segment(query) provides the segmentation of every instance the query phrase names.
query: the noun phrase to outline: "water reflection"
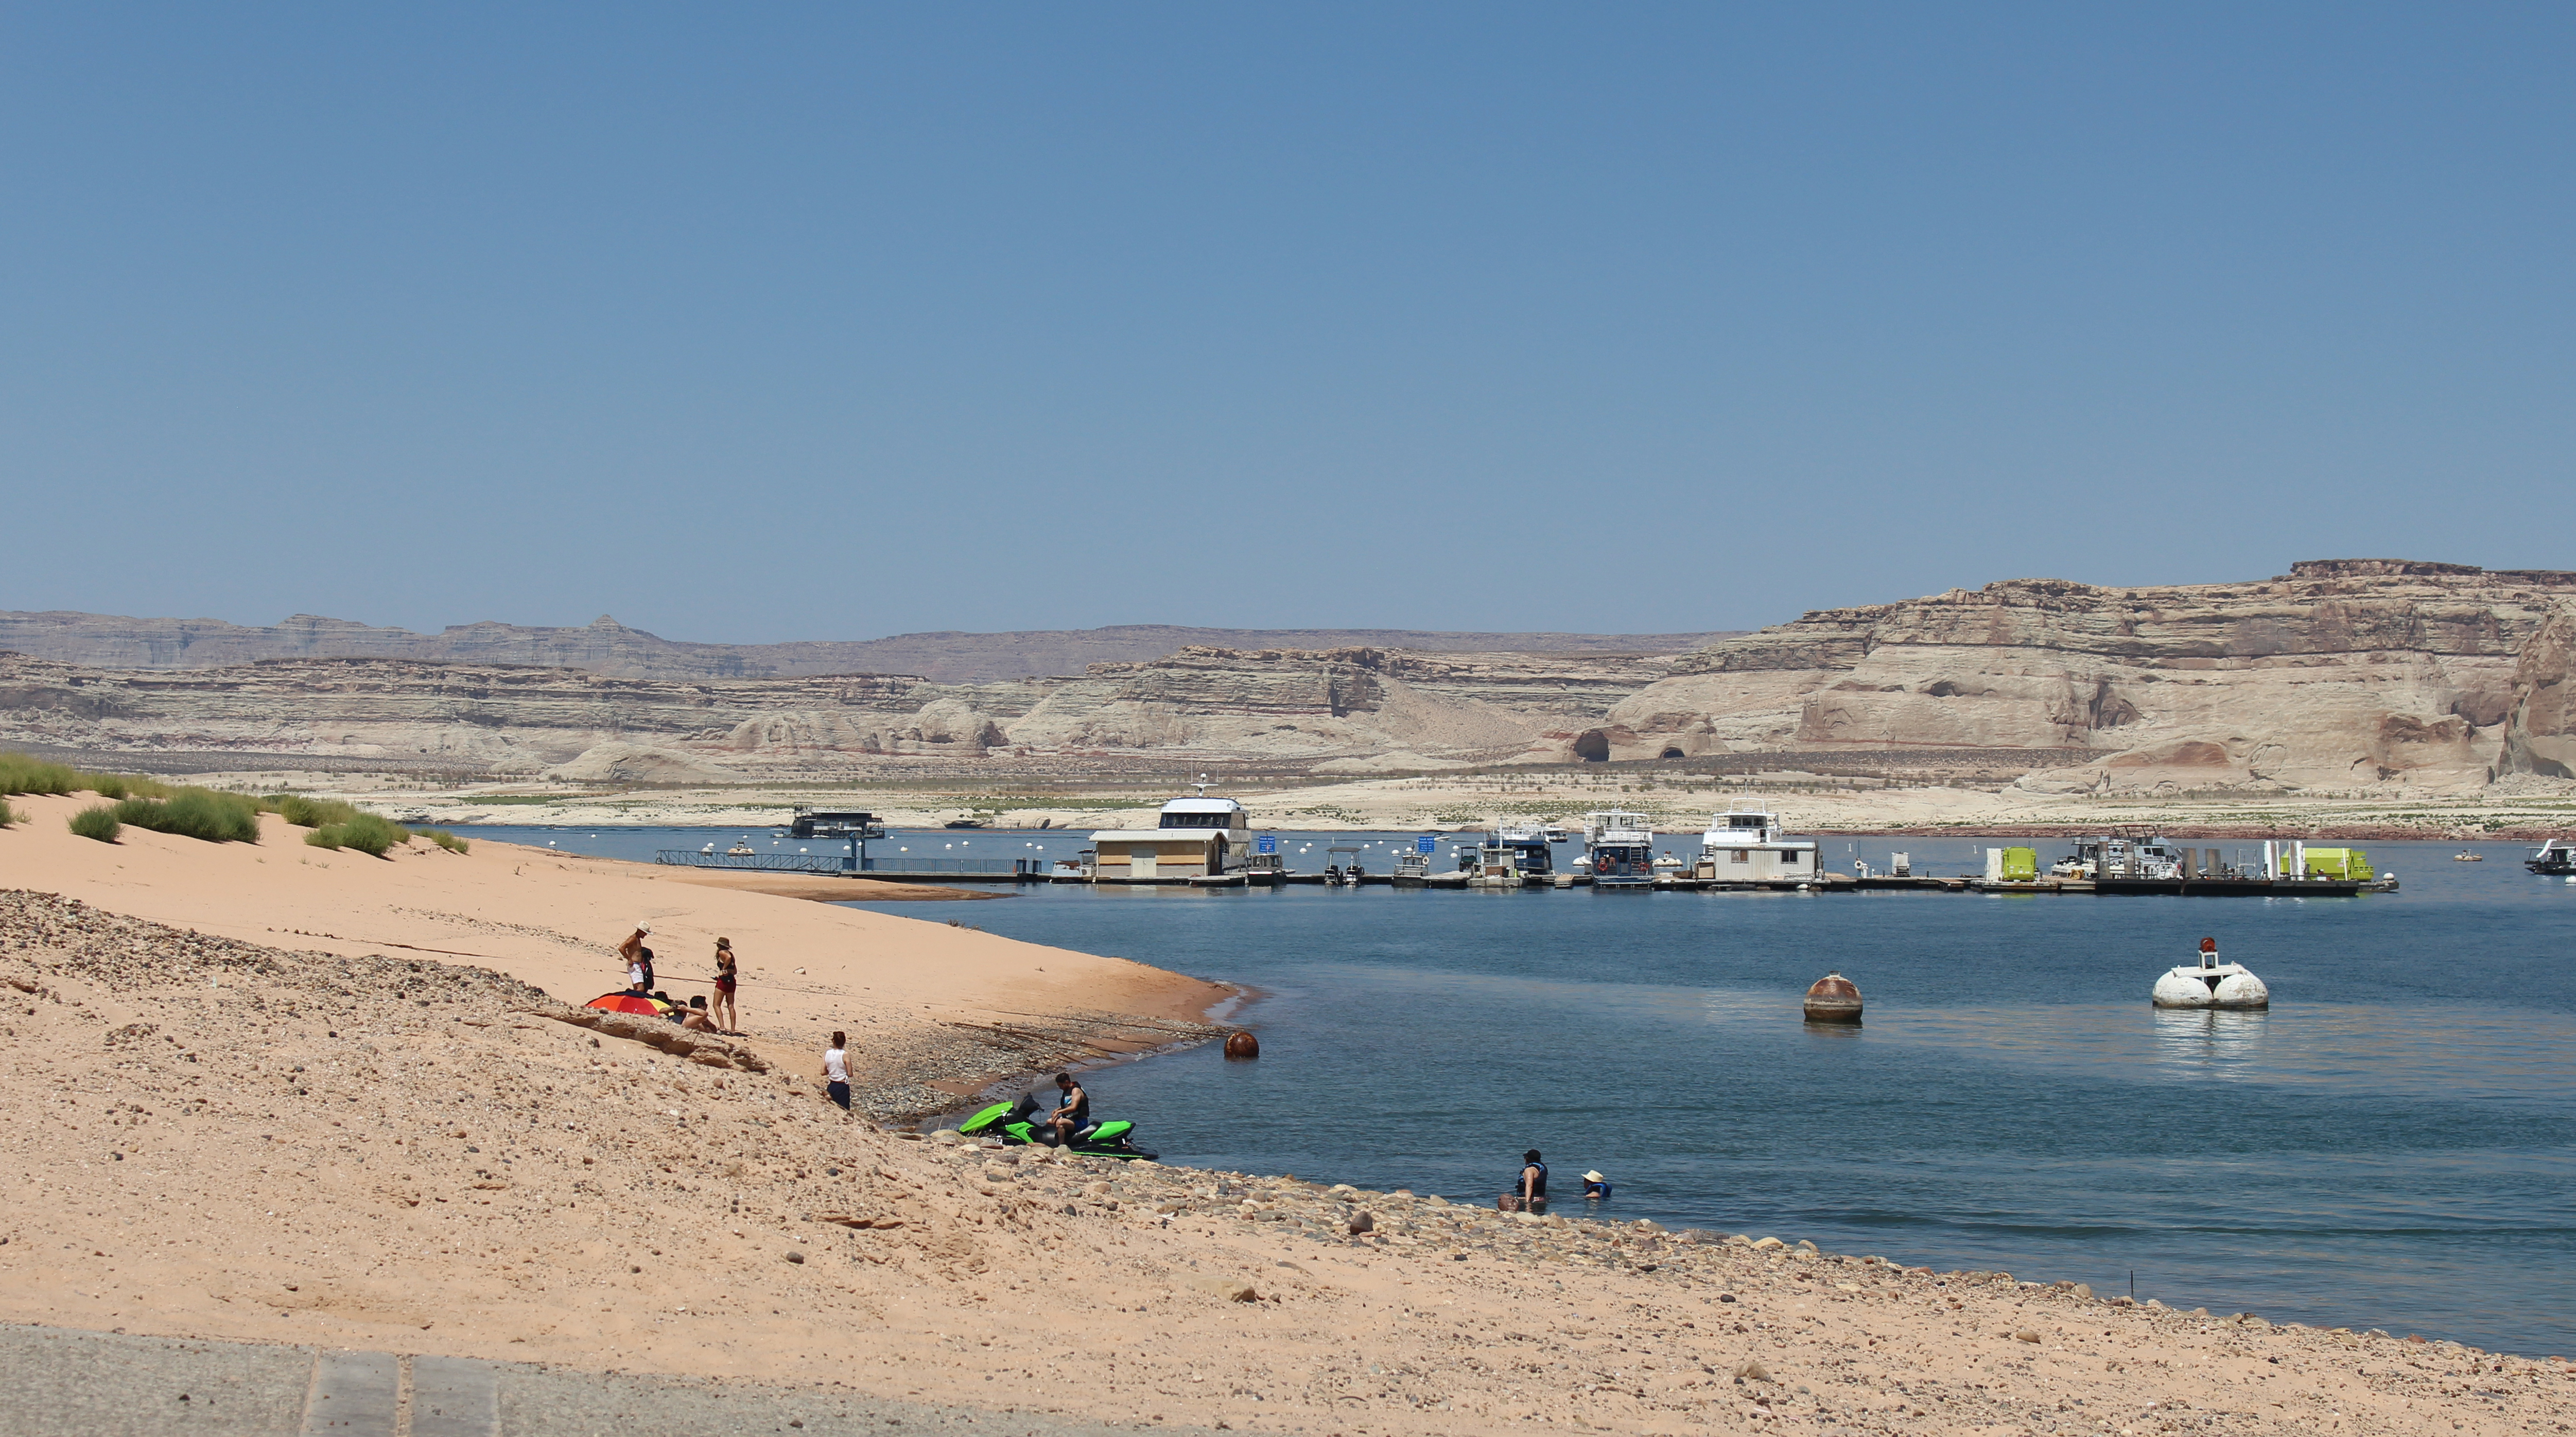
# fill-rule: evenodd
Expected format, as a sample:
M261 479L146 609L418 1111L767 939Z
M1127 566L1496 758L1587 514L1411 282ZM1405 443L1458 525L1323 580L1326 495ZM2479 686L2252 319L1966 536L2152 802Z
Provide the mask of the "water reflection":
M2254 1065L2261 1056L2268 1012L2204 1009L2150 1009L2157 1066L2175 1074L2194 1078L2242 1081L2257 1076Z

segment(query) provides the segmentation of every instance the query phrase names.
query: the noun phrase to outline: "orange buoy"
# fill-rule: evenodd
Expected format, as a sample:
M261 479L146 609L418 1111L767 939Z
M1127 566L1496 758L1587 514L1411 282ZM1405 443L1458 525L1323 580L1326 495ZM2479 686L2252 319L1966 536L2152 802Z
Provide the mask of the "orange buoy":
M1862 1021L1863 999L1855 985L1835 971L1814 983L1806 993L1804 1000L1804 1015L1807 1021L1856 1024Z
M1254 1035L1245 1030L1237 1030L1229 1034L1224 1045L1224 1055L1229 1059L1258 1059L1260 1052L1260 1045Z

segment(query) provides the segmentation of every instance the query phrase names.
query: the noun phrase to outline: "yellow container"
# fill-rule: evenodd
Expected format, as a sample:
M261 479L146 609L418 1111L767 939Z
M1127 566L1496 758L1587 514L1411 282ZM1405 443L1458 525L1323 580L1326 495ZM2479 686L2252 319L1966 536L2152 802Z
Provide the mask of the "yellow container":
M2364 850L2352 848L2329 848L2310 846L2305 849L2305 876L2364 881L2375 879L2375 872Z

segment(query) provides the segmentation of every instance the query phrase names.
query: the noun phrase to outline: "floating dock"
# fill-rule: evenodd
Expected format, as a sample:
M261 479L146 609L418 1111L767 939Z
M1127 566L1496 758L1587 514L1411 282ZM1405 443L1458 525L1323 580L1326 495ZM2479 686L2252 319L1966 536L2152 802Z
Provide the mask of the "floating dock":
M795 873L914 883L960 882L971 883L1018 882L1046 882L1049 877L1043 860L1026 858L1002 859L907 859L891 863L863 857L855 869L847 857L832 855L746 854L708 853L701 850L665 849L656 851L657 864L716 870Z
M856 869L840 855L735 854L664 848L655 855L659 864L716 870L793 873L911 883L1069 883L1111 887L1270 888L1293 885L1512 891L1595 887L1589 874L1557 873L1524 881L1517 887L1477 883L1468 871L1400 876L1394 873L1300 872L1271 868L1197 874L1110 877L1037 858L880 860L862 856ZM1603 885L1601 891L1672 892L1752 891L1837 893L1883 891L2037 895L2244 897L2346 897L2398 889L2394 876L2371 879L2212 876L1994 879L1974 876L1827 875L1811 878L1707 879L1675 874L1659 875L1647 884Z

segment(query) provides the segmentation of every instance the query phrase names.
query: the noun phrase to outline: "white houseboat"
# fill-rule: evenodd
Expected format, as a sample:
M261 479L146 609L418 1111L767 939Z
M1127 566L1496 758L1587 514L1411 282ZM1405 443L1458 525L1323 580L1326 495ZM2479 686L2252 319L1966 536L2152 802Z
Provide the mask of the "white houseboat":
M1180 882L1239 871L1253 846L1248 811L1235 799L1207 796L1208 783L1200 782L1193 796L1177 798L1163 805L1156 828L1098 830L1092 836L1095 882Z
M1776 812L1749 805L1739 805L1713 815L1693 877L1713 881L1813 881L1819 877L1817 846L1813 840L1787 838Z

